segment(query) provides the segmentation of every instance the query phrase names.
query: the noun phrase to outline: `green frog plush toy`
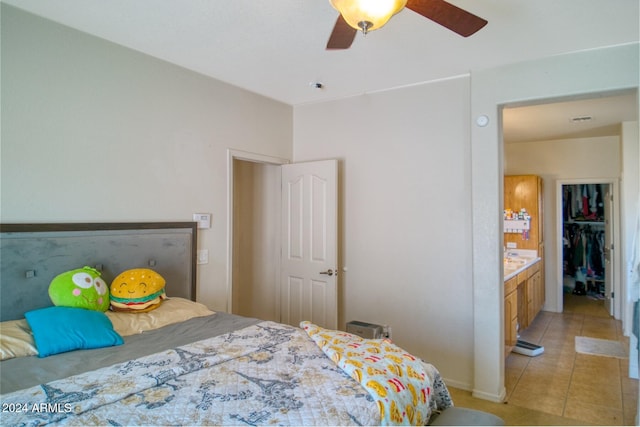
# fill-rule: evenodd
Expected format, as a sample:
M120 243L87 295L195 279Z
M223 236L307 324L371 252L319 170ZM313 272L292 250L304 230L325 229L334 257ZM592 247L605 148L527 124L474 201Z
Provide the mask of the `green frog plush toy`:
M48 293L53 304L57 306L75 307L105 312L110 306L109 289L106 283L101 277L101 273L97 270L93 268L85 266L86 267L65 272L55 277L50 283Z

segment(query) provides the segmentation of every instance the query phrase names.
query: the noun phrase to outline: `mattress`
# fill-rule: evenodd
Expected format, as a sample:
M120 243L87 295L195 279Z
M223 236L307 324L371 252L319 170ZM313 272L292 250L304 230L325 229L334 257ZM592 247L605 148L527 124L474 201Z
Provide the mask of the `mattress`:
M199 317L125 338L125 345L99 349L74 351L43 358L23 357L3 361L0 365L2 391L3 425L81 425L96 424L127 425L373 425L385 424L378 397L337 365L302 328L221 313L209 316ZM424 381L426 415L453 405L436 367L424 363L426 374ZM404 417L399 424L408 422Z

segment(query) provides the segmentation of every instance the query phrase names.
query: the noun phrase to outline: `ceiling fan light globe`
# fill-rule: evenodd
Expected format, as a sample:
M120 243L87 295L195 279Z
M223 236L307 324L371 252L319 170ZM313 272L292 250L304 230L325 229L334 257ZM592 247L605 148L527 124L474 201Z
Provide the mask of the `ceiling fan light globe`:
M393 15L397 13L405 7L407 0L330 0L331 5L338 10L346 22L352 27L358 30L363 30L361 22L366 22L370 23L365 32L374 30L384 26Z

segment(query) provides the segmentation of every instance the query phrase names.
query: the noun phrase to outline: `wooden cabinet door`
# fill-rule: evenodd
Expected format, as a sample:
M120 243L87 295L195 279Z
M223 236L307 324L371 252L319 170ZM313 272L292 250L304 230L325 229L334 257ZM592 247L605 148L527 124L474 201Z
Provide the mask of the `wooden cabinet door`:
M528 239L523 239L522 233L504 233L504 246L511 242L516 244L517 248L522 249L530 249L537 250L540 242L543 240L542 229L542 182L541 178L535 175L504 176L504 208L518 211L524 207L531 216L530 227L528 235Z
M538 270L534 275L535 299L536 309L537 307L536 315L540 312L544 304L545 298L545 293L544 284L542 280L542 272Z
M537 264L529 268L532 270L530 275L525 284L527 300L526 308L527 320L526 324L530 325L541 310L544 303L544 289L541 277L542 277L539 264Z
M530 325L534 320L537 313L536 308L536 288L533 277L530 277L525 284L526 288L527 302L526 308L527 312L527 325Z
M517 305L518 307L517 291L513 291L505 297L505 344L507 355L516 344L517 340L517 332L518 316Z

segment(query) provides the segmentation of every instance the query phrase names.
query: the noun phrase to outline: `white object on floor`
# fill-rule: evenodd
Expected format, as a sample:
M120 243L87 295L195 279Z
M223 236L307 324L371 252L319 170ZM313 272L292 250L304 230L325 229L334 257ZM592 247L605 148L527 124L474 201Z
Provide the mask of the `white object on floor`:
M575 346L576 352L586 354L609 357L622 358L627 358L628 356L624 346L621 342L617 341L600 339L581 336L575 336Z
M528 356L538 356L544 352L544 347L539 345L533 344L522 340L518 340L516 345L512 351L516 353L522 354Z

